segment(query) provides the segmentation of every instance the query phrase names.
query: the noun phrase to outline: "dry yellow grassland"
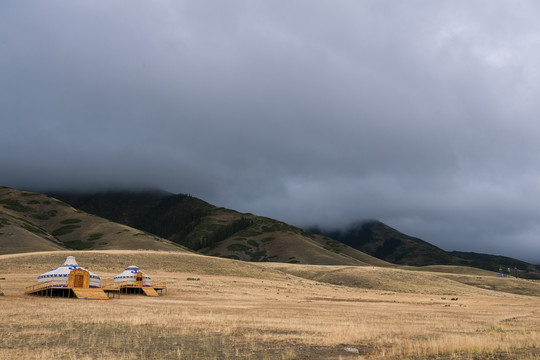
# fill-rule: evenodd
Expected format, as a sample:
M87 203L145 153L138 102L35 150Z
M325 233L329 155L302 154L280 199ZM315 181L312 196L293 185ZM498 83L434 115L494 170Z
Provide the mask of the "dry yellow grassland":
M127 296L107 301L91 301L23 296L24 286L33 284L38 274L58 265L65 253L0 257L0 284L7 296L0 297L0 359L341 359L540 359L540 298L479 289L458 283L444 295L438 287L431 295L428 281L423 293L411 293L328 284L295 276L272 268L234 261L192 255L151 252L117 252L75 253L78 263L108 280L122 270L121 262L137 264L156 280L168 281L169 294L159 298ZM380 269L374 268L373 273L379 276ZM369 269L364 269L364 276L369 276ZM404 270L384 269L391 272ZM200 278L196 282L187 278ZM415 277L424 273L414 272Z

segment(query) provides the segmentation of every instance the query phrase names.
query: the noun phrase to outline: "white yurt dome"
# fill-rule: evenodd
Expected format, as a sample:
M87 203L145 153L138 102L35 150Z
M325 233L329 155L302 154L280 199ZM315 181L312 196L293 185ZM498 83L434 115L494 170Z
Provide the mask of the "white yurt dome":
M68 278L71 271L78 269L84 270L88 272L90 276L89 283L90 288L100 288L100 277L85 269L78 265L74 257L72 256L68 256L65 261L64 264L43 274L38 276L38 283L53 281L55 286L68 286Z
M126 285L131 285L135 286L136 278L138 273L142 274L143 286L151 286L151 278L147 275L143 273L139 270L138 266L132 266L127 267L123 272L118 275L114 277L114 282L118 284L126 283Z

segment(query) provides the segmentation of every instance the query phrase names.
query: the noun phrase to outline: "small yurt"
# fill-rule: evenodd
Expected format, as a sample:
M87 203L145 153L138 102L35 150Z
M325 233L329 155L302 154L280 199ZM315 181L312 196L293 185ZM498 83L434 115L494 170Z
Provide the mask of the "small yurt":
M38 276L38 284L52 281L54 287L81 288L100 288L100 277L83 268L78 265L73 256L68 256L65 261L64 264L43 274Z
M128 266L123 272L118 275L114 277L114 281L115 285L118 285L122 287L151 287L151 278L139 270L138 266Z

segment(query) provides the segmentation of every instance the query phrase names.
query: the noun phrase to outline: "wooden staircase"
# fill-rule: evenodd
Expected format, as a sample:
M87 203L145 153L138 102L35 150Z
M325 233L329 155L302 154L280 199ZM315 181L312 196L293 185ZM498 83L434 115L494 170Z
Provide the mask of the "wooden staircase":
M142 287L142 289L146 296L156 297L160 296L159 295L154 288L150 287Z
M77 298L85 298L93 300L108 300L109 298L107 294L105 293L103 289L99 288L72 288L73 293L74 293Z

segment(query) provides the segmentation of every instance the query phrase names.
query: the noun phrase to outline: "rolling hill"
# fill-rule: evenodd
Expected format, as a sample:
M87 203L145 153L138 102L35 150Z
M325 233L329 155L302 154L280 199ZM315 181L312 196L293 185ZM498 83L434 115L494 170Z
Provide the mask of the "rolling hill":
M498 271L500 265L519 268L519 277L540 278L540 273L535 266L515 259L492 255L458 252L447 252L423 240L406 235L378 221L370 221L357 224L344 231L323 232L319 230L307 231L273 219L214 206L190 195L172 194L162 191L115 191L96 193L55 193L50 196L2 187L0 191L0 240L3 244L1 253L74 249L128 249L181 250L190 249L206 255L255 262L271 262L322 265L367 265L393 268L397 265L414 266L408 270L437 271L428 265L447 265L478 268L494 272Z
M430 265L455 265L473 267L495 272L499 271L500 265L504 268L519 269L517 276L534 279L540 279L540 272L537 266L509 257L456 251L448 252L418 238L412 237L402 233L379 221L373 220L354 224L345 230L324 231L314 227L311 231L330 237L356 249L378 258L395 264L424 267Z
M2 187L0 191L0 254L70 249L81 250L137 249L183 251L188 248L206 255L256 262L268 261L313 264L394 266L321 235L316 235L275 220L216 207L189 195L175 195L160 191L98 193L93 195L58 195L64 200L71 202L75 207L54 197L37 193Z
M280 262L328 265L362 265L389 266L393 265L321 235L317 235L273 219L247 214L243 214L232 210L214 206L192 196L180 194L176 195L160 191L110 191L90 194L78 193L57 193L51 194L75 207L119 223L134 227L170 240L183 246L207 255L257 262Z
M0 254L40 251L73 249L77 250L88 249L144 249L178 251L187 251L183 247L165 239L141 231L125 225L118 224L97 216L78 210L59 200L42 194L17 190L0 186Z

